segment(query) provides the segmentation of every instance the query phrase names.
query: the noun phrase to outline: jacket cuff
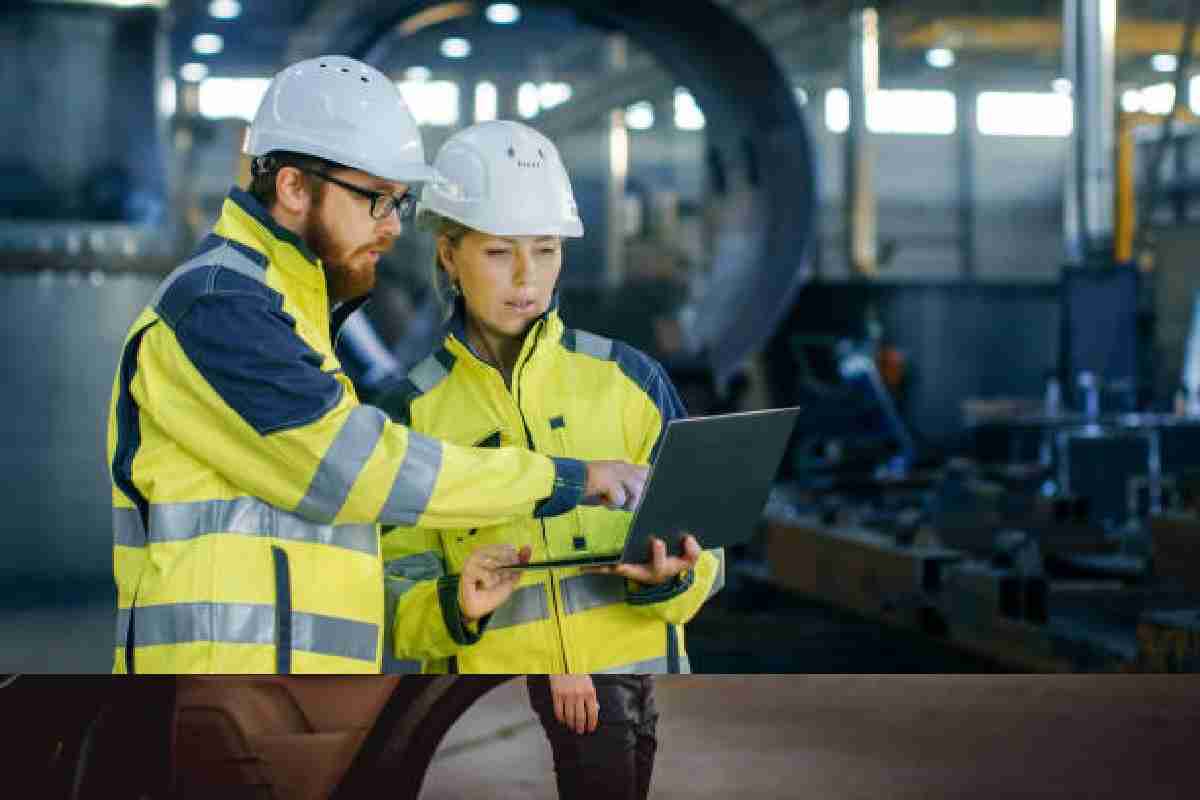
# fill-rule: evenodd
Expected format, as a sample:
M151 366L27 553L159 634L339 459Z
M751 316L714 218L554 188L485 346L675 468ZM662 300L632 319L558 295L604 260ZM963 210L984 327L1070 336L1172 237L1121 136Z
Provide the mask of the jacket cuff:
M476 644L481 638L492 616L489 612L476 623L477 631L473 631L464 624L459 603L459 575L444 575L437 578L437 590L444 623L453 640L458 644L464 646Z
M534 518L552 517L565 513L575 508L582 500L585 492L587 475L585 461L568 458L551 458L555 468L555 474L553 490L550 496L540 501L535 505Z
M630 588L638 584L627 582L626 589L626 601L632 605L647 605L664 602L675 598L689 590L694 582L694 570L689 569L685 572L677 575L669 581L659 585L646 586L640 589Z

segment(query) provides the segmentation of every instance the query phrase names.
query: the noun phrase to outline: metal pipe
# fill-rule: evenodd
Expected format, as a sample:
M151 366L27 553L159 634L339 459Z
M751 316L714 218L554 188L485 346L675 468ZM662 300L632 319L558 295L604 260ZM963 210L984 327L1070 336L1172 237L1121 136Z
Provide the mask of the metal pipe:
M847 87L850 111L845 143L845 202L847 251L851 273L871 278L877 274L877 222L874 180L874 150L867 124L867 112L879 83L879 43L878 14L872 7L853 10L850 19L850 40Z
M1113 151L1115 96L1114 78L1115 74L1116 0L1065 0L1063 7L1063 35L1065 71L1072 84L1074 104L1073 158L1069 160L1064 228L1067 260L1074 263L1088 263L1112 235L1113 193Z

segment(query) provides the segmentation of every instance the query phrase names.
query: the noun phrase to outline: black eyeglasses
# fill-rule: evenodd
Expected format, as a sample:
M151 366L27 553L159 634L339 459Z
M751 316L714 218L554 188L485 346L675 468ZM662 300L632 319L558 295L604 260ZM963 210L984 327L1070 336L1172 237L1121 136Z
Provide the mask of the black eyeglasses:
M324 172L297 167L301 171L332 183L371 200L370 214L373 219L380 220L386 219L391 213L396 213L400 219L404 219L410 215L415 207L416 199L414 195L408 191L399 196L388 193L371 191L342 180Z

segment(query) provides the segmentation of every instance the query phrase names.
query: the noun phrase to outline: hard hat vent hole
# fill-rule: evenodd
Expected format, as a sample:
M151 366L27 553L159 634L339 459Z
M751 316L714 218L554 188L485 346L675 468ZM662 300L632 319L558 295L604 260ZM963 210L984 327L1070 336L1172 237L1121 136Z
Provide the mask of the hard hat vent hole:
M368 78L364 76L360 76L360 80L364 83L369 83L369 79Z
M322 68L326 68L327 65L324 63L320 63L319 67L320 66Z
M349 72L349 69L346 67L342 67L340 72L347 73Z

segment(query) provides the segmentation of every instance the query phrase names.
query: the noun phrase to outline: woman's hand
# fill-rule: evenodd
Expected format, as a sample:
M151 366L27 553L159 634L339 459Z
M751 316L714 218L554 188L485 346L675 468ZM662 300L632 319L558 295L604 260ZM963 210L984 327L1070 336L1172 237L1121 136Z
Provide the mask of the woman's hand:
M683 554L679 556L667 556L665 542L657 537L651 539L649 563L643 564L624 563L612 566L585 568L586 571L616 574L643 585L659 585L694 567L701 555L701 548L695 537L689 534L683 538Z
M474 622L491 612L507 601L519 582L522 572L515 570L504 570L505 566L529 562L531 548L527 545L519 551L509 544L493 544L479 547L470 554L463 565L459 583L459 601L460 611L465 621Z
M595 731L598 724L598 702L594 684L590 675L549 675L549 681L556 719L565 726L578 734L590 733Z

